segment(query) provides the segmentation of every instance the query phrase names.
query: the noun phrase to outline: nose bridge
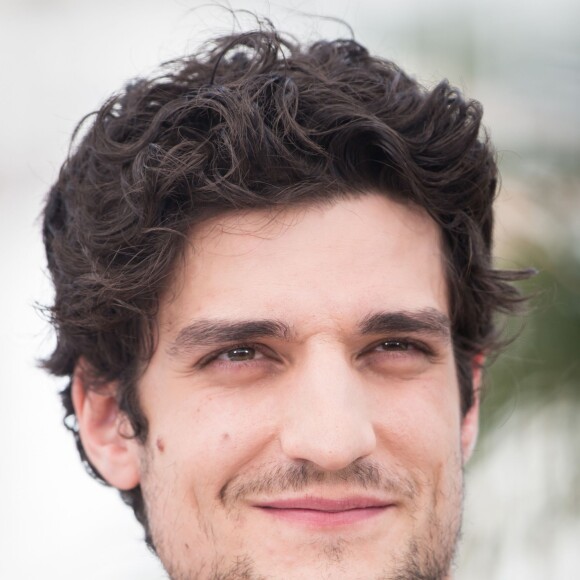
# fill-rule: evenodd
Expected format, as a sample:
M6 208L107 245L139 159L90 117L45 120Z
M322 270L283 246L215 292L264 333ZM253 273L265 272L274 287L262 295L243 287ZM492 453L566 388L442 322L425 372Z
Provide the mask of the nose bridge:
M339 347L322 344L312 350L308 356L298 364L287 392L288 397L280 435L282 449L289 458L310 461L323 470L333 471L343 469L358 459L369 455L374 449L376 442L367 396L362 378Z

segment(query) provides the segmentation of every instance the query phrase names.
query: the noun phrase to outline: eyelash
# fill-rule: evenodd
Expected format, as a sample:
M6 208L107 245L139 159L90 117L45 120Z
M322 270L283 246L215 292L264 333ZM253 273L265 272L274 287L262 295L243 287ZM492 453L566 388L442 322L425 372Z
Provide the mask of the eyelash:
M390 343L398 343L402 344L427 356L433 357L435 354L434 350L430 346L423 342L418 340L403 337L399 338L390 338L376 343L367 350L363 351L363 353L370 352L385 344ZM394 352L407 352L407 348L406 350L396 351Z
M226 348L210 354L204 357L198 362L196 366L203 368L216 361L220 356L239 349L252 349L266 356L263 351L267 348L262 345L255 343L242 343L229 346ZM246 364L255 362L253 358L252 360L235 362L233 361L224 361L222 362L240 365Z
M393 343L399 343L406 346L407 348L400 350L389 351L393 354L402 354L403 356L410 351L416 351L430 358L435 356L434 350L422 341L400 337L402 338L394 338L384 339L374 344L360 352L359 356L373 353L377 349L384 344ZM263 345L256 343L242 343L229 346L226 348L210 354L197 363L198 368L204 368L214 362L218 361L219 357L233 351L240 349L251 349L265 357L269 356L263 351L268 350L270 353L270 358L275 358L272 351ZM222 363L243 366L254 363L256 359L252 359L239 361L222 361ZM384 352L390 352L385 350Z

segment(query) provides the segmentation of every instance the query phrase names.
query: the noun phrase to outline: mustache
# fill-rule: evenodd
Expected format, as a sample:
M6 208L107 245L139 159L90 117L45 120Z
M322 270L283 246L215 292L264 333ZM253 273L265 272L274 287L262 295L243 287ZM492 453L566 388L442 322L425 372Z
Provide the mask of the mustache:
M268 496L280 494L291 491L296 492L307 490L311 486L315 484L323 484L330 487L337 486L355 486L359 488L397 494L410 499L414 498L417 492L417 485L411 478L402 476L376 462L368 460L359 460L338 471L328 471L320 470L316 465L306 461L298 463L271 466L250 475L241 473L230 480L220 489L219 496L220 501L227 507L249 496L263 495Z

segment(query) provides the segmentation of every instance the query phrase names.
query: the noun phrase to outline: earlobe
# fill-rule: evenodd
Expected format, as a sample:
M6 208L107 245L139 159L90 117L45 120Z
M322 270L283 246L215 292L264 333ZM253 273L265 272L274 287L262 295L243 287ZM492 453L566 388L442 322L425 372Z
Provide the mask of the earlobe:
M476 445L479 427L480 403L480 398L483 373L483 368L485 361L485 356L480 353L473 358L472 365L473 405L468 410L462 420L461 435L461 442L463 462L465 464L472 455Z
M80 438L86 453L91 463L108 483L121 490L128 490L137 486L140 481L139 443L131 437L132 432L128 419L119 409L116 398L116 384L110 383L91 389L82 360L75 369L72 384L72 398L78 425Z

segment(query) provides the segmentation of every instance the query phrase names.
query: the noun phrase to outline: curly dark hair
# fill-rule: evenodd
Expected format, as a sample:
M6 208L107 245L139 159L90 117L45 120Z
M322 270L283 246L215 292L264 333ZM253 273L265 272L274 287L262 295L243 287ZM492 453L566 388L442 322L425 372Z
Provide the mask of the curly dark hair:
M528 274L524 271L498 271L491 266L493 204L498 181L495 154L481 125L482 107L477 101L468 100L445 80L428 90L390 61L372 56L354 40L319 41L307 47L267 26L257 31L216 38L194 55L164 64L159 76L134 80L93 114L90 127L72 150L49 194L44 214L44 243L57 297L49 312L57 334L57 346L43 366L56 375L71 377L81 356L93 372L89 389L115 380L119 407L128 416L137 439L147 441L147 420L140 408L137 381L155 346L157 303L193 226L217 214L244 209L281 208L372 191L425 208L443 232L453 340L464 414L474 402L471 369L474 354L493 351L498 345L497 313L512 313L523 300L512 282ZM94 476L103 479L88 461L78 434L69 384L62 393L68 427L74 432L81 457ZM121 492L150 537L141 489Z

